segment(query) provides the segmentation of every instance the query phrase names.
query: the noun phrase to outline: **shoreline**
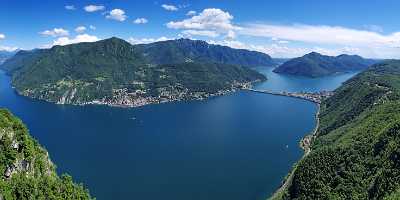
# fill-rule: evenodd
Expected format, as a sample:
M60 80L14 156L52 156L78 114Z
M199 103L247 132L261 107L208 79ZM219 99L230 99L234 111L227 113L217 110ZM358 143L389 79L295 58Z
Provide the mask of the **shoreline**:
M297 168L297 164L307 157L311 151L311 146L317 135L319 129L320 123L320 116L319 118L321 106L320 103L316 103L317 107L317 111L315 115L316 124L313 131L310 134L306 135L300 140L299 145L301 149L303 149L304 153L302 157L295 163L294 164L292 168L288 173L288 174L284 179L279 187L271 196L266 199L268 200L276 200L281 199L283 193L288 187L291 183L293 179L294 172L295 172Z
M99 106L105 106L119 108L136 108L149 105L154 105L166 103L178 102L197 101L201 101L216 97L224 96L229 95L241 90L247 90L251 88L253 84L263 81L261 80L255 80L249 82L239 83L235 83L229 88L219 90L213 93L201 92L194 92L178 97L174 96L168 97L160 97L162 96L154 97L150 97L142 98L143 101L141 101L138 103L133 100L129 102L118 99L107 99L94 100L87 102L77 102L65 101L57 100L57 101L44 98L38 98L33 96L28 93L18 91L10 82L12 88L18 95L35 100L51 103L58 105L84 106L90 105Z

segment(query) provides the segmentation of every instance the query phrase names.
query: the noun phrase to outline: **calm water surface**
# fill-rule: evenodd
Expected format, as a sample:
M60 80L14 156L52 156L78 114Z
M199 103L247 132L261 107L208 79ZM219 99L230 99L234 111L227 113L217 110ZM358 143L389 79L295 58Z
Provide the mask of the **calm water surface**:
M196 101L161 104L128 109L99 106L63 106L34 100L16 95L10 85L9 77L0 72L0 107L8 108L25 122L33 135L49 152L53 161L58 165L58 173L70 173L76 181L84 183L90 190L91 194L100 200L110 199L169 200L253 200L264 199L276 189L293 164L301 157L302 152L298 145L299 140L315 127L314 115L317 107L312 103L298 99L247 92L240 92L203 101ZM324 89L334 89L353 74L317 79L299 78L274 74L270 68L260 68L261 72L267 74L269 81L256 86L260 89L295 91L314 91Z

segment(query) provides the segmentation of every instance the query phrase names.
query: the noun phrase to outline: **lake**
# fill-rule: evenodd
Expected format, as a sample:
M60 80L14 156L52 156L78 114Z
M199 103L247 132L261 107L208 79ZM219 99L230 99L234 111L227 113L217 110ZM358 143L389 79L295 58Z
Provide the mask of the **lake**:
M303 153L298 145L301 138L312 131L315 125L316 104L300 99L243 91L202 101L177 102L133 108L118 108L103 106L79 106L57 105L31 99L17 95L10 85L10 78L1 71L0 76L0 107L6 107L23 120L30 130L32 135L47 149L59 173L68 173L73 176L75 181L83 183L98 200L112 199L169 200L258 200L264 199L277 189L284 177ZM307 91L332 90L356 73L313 79L279 75L272 72L272 68L258 68L258 70L267 75L269 80L256 86L257 89L267 89L277 91Z

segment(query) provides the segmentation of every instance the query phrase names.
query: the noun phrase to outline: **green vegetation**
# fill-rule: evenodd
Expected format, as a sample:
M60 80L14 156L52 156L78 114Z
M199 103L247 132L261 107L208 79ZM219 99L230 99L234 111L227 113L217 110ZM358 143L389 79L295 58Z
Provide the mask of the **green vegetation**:
M142 52L146 59L153 64L161 64L182 63L190 61L199 62L214 62L226 64L236 65L248 67L273 66L275 63L269 55L259 52L240 49L234 49L229 47L209 44L207 42L199 40L181 39L173 40L158 42L147 44L136 45L140 52Z
M0 170L1 174L0 183L0 199L11 200L16 199L20 200L43 199L59 200L64 199L78 200L91 199L87 189L80 185L73 183L72 178L67 175L57 176L54 165L49 159L47 151L35 140L30 136L27 129L22 122L6 110L0 108Z
M321 103L320 125L317 137L313 143L311 153L299 162L294 173L291 185L282 193L282 199L399 199L400 189L400 61L393 60L377 64L348 81L335 91L335 95Z
M337 73L359 70L364 70L369 66L375 63L376 61L369 59L365 59L359 56L355 55L347 55L343 54L336 57L322 55L318 53L313 52L302 57L292 59L284 63L274 70L274 72L287 74L304 76L311 77L318 77L322 76L331 75Z
M192 56L199 54L181 49L177 50L172 44L191 43L197 44L199 41L182 40L167 41L168 47L158 48L153 47L164 43L150 44L148 48L142 45L132 45L125 41L117 38L111 38L93 43L82 43L64 46L56 46L50 49L27 52L20 52L3 64L2 68L12 75L12 84L20 94L43 100L60 103L81 104L93 102L99 102L108 104L129 105L142 105L159 101L161 96L165 96L169 100L189 99L198 96L200 92L205 95L214 94L224 90L229 90L233 87L260 80L265 80L264 76L250 69L235 65L225 64L221 62L204 62L199 60L195 61L186 55L182 55L182 51ZM219 57L213 52L206 52L196 47L192 47L200 52L215 55L209 58ZM229 59L230 57L223 56L220 58ZM155 48L161 51L155 53ZM166 59L161 64L160 59ZM251 51L247 54L256 54ZM233 54L239 59L239 55ZM229 49L234 52L240 51ZM150 56L155 57L149 60ZM175 60L179 63L171 62Z

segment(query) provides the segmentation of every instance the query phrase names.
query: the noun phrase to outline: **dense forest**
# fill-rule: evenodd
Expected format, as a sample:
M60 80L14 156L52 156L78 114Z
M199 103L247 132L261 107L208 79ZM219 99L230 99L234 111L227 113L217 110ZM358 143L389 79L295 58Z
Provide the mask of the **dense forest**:
M322 55L316 52L312 52L301 57L292 59L285 62L275 69L274 68L274 72L278 73L311 77L317 77L331 75L337 73L341 73L345 72L354 71L364 70L368 67L377 61L370 59L365 59L359 56L355 55L349 55L343 54L335 57L331 56Z
M52 199L69 199L80 200L91 199L88 190L81 185L76 184L69 175L62 175L60 178L56 173L55 166L51 161L47 152L39 143L30 136L28 131L22 122L6 110L0 108L0 171L2 174L0 180L0 199L11 200Z
M317 137L312 144L312 152L296 165L291 184L282 195L282 199L400 199L400 61L390 60L373 66L348 81L335 91L335 95L321 102L320 125L317 133Z

